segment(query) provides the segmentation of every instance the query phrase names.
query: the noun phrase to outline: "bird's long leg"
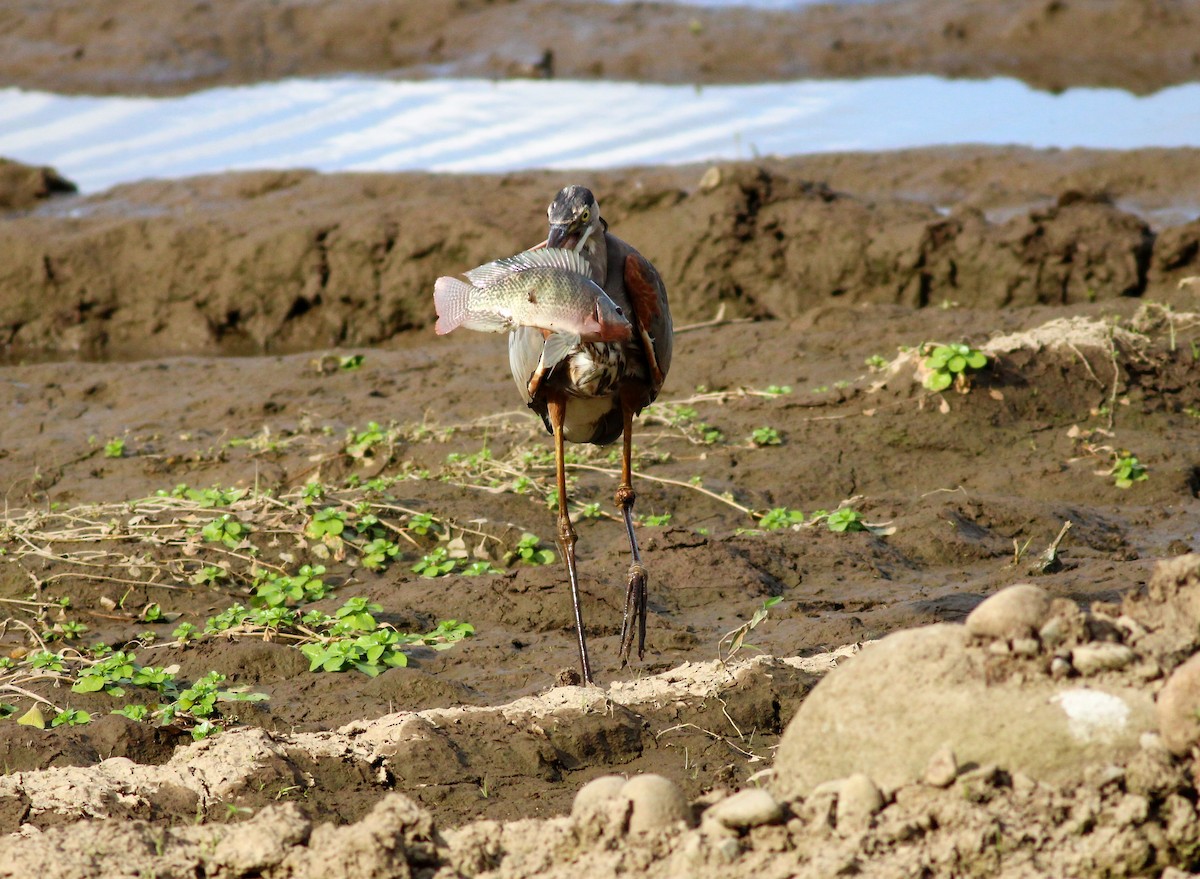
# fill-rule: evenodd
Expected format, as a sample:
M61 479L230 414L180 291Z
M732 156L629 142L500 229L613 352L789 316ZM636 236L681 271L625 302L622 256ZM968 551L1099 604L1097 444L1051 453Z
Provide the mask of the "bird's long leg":
M632 425L634 409L622 396L623 434L622 478L615 495L615 503L621 510L630 543L631 563L627 578L625 603L621 636L620 655L622 666L627 665L634 635L633 624L636 616L638 637L638 658L644 658L644 653L647 611L647 571L641 560L633 525L633 508L636 497L631 482Z
M557 543L567 565L576 627L582 677L586 684L593 684L582 615L575 550L577 536L569 516L565 466L563 429L566 405L565 395L547 393L548 416L554 436L558 498L558 516Z

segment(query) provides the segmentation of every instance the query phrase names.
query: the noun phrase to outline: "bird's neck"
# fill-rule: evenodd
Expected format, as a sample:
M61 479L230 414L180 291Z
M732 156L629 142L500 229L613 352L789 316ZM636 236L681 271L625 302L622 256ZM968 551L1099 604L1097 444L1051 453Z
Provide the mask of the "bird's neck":
M607 279L607 248L606 235L603 229L598 229L590 235L584 244L582 254L588 262L591 269L593 280L603 288Z

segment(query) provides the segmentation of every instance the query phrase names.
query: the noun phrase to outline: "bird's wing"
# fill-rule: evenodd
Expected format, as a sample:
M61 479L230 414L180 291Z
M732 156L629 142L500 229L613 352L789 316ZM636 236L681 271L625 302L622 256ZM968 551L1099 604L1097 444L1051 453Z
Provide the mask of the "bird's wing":
M513 379L526 404L531 406L541 417L548 431L551 431L544 400L535 405L529 391L530 381L541 362L545 341L542 332L537 328L521 326L511 332L508 339L510 368Z
M639 253L631 249L624 262L623 271L624 288L636 319L636 325L646 351L653 390L656 395L663 383L670 366L673 347L673 333L671 317L664 283L655 267Z

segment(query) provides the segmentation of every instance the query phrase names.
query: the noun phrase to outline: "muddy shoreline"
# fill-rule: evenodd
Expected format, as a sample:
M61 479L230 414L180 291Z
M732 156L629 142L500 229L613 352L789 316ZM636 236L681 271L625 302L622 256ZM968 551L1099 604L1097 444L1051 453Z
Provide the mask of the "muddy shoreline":
M294 0L266 5L247 0L217 4L196 0L164 7L153 0L73 0L50 7L32 2L12 3L0 17L0 84L83 94L167 94L288 77L358 72L406 78L437 76L601 78L676 83L728 83L808 78L927 74L973 78L1010 76L1051 92L1075 86L1117 87L1143 94L1197 78L1200 56L1195 48L1196 10L1187 3L1145 3L1135 0L1071 3L1018 0L945 3L940 0L892 0L883 3L808 6L788 12L691 8L668 3L617 4L590 2L420 0L402 5L376 0L313 4Z

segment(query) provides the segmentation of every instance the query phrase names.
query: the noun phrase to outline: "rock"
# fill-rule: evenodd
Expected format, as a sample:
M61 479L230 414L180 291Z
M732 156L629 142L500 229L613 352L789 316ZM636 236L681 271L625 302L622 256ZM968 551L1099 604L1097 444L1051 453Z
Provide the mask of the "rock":
M779 823L784 817L783 809L773 796L767 791L761 788L748 788L717 803L705 812L705 820L715 820L722 825L732 829L743 830L762 825Z
M855 773L844 780L839 787L836 811L836 822L839 830L848 831L862 830L868 827L873 816L883 807L884 801L881 793L873 781L865 774Z
M75 184L65 179L54 169L46 167L32 167L0 157L0 211L14 209L23 209L33 207L36 203L56 194L77 192Z
M995 765L1045 783L1069 783L1090 763L1122 763L1138 749L1140 733L1156 729L1154 705L1147 688L1096 683L1084 689L1067 680L1034 675L1020 684L1008 679L989 681L987 652L973 645L964 626L942 624L896 633L867 646L852 660L831 671L806 698L785 731L778 750L772 791L784 802L805 795L823 782L861 772L891 791L924 778L932 754L946 746L954 752L959 765Z
M1118 670L1132 663L1135 657L1133 651L1125 645L1109 642L1103 642L1078 646L1071 650L1071 665L1084 677L1105 671Z
M943 747L934 753L926 767L922 781L933 787L945 788L952 784L958 773L958 767L956 758L952 749L948 747Z
M587 810L603 802L614 799L619 796L626 783L626 778L616 775L604 775L590 781L581 787L574 798L571 812L573 816L578 816Z
M670 828L680 822L691 824L691 813L687 803L678 787L667 778L653 774L638 775L624 783L620 795L632 803L629 830L634 833L648 832Z
M1010 640L1031 637L1040 630L1047 620L1050 610L1050 598L1044 589L1031 584L1018 584L1009 587L991 596L975 608L967 617L966 626L969 633L975 637Z
M1158 726L1163 742L1171 753L1180 756L1187 754L1193 745L1200 741L1200 664L1200 654L1196 654L1176 669L1158 694L1157 709Z
M1200 554L1188 554L1157 563L1144 592L1132 591L1124 597L1121 616L1127 616L1149 632L1137 642L1140 651L1150 654L1192 654L1200 643Z

